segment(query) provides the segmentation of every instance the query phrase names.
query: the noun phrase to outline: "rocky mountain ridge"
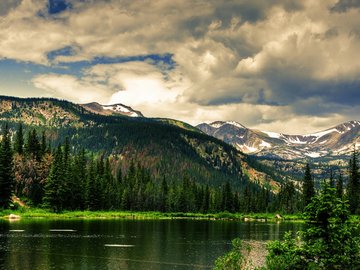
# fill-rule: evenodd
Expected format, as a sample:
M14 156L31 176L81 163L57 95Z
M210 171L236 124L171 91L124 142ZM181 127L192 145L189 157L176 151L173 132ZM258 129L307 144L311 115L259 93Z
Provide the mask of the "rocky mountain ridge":
M360 121L353 120L322 131L310 134L300 135L290 135L279 133L264 131L254 130L247 128L239 123L230 121L226 122L218 121L208 124L204 123L196 126L205 133L231 144L244 153L253 154L259 156L295 160L293 159L331 157L348 156L353 150L355 146L356 149L360 148Z

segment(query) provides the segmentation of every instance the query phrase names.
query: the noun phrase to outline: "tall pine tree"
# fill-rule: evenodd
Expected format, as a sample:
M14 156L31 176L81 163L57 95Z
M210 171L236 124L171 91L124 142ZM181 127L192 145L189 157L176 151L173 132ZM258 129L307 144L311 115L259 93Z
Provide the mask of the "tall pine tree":
M336 193L338 197L338 198L342 199L343 197L343 178L341 173L340 171L339 178L337 179L336 186Z
M23 153L24 140L23 129L22 123L20 123L19 126L18 131L16 133L14 150L20 155L24 154Z
M310 168L310 166L307 162L306 166L304 178L303 183L303 207L305 207L310 203L312 198L315 194L314 182L313 179Z
M63 154L61 146L59 145L55 153L54 158L46 184L45 185L45 192L43 201L45 206L51 209L56 212L63 211L64 201L66 197L66 189L64 185L64 171Z
M349 176L349 181L347 191L347 196L349 201L350 207L350 212L353 214L357 213L359 209L359 205L360 199L359 201L360 180L359 169L357 156L358 154L354 148L354 150L352 156L349 163L350 166L349 171L350 175Z
M3 130L3 136L2 141L0 147L0 208L7 208L10 206L13 187L15 182L13 168L13 155L11 147L11 142L9 130L6 124Z

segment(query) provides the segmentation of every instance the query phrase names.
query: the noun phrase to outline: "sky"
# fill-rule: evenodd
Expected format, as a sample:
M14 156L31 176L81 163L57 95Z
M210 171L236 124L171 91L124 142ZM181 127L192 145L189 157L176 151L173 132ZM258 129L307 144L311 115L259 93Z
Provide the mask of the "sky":
M194 125L218 120L239 122L247 127L290 134L304 134L330 127L349 120L359 120L360 110L360 1L348 0L155 0L0 0L0 95L27 97L55 97L79 103L98 102L102 104L122 103L141 111L146 117L163 117L179 119Z

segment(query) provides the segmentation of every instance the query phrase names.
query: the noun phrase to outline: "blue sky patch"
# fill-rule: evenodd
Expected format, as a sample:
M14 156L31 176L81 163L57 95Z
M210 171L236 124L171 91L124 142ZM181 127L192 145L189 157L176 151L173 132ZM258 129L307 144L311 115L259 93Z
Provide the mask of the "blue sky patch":
M69 8L71 8L71 4L64 0L49 0L48 3L48 10L49 14L57 14L62 12Z

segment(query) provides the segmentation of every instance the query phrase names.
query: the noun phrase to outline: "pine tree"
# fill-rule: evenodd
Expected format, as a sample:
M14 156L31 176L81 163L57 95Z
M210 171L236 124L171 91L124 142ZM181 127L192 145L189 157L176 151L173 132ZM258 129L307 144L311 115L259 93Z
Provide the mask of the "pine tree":
M11 142L9 130L6 124L3 130L3 136L2 141L0 147L0 208L7 208L10 206L14 183L15 183L13 168L13 155L11 147Z
M338 197L338 198L342 199L343 197L343 178L341 173L340 172L339 177L336 183L336 193Z
M40 149L41 155L42 156L47 152L47 148L46 135L45 131L43 131L42 134Z
M55 153L54 160L51 167L49 176L45 185L45 192L43 201L45 206L51 209L56 212L62 211L65 202L66 194L66 189L64 185L64 171L63 154L62 149L60 144Z
M85 151L83 150L75 156L75 157L71 167L70 173L69 184L70 184L69 191L71 193L70 202L71 209L79 209L83 210L85 208L86 178L86 162Z
M222 192L222 210L225 211L233 212L233 198L230 183L227 181L223 187Z
M303 183L303 206L305 207L310 203L312 198L315 194L315 190L314 186L313 177L312 178L310 167L308 163L307 162L306 166L304 178Z
M210 192L209 187L207 184L204 192L202 207L202 211L203 213L207 213L209 211L210 205Z
M330 174L329 181L330 187L335 188L335 186L334 173L332 168L330 168Z
M166 212L167 210L167 203L168 191L168 187L167 182L165 177L164 176L161 185L161 187L159 203L159 210L162 212Z
M24 142L23 127L21 122L19 125L19 127L17 133L16 133L14 150L20 155L22 155L24 151L23 146L24 148Z
M357 157L357 153L354 148L354 150L351 159L349 163L349 170L350 174L349 177L349 181L347 191L347 196L349 201L350 207L350 212L353 214L357 213L357 212L359 208L360 197L359 199L360 193L360 179L358 161Z
M87 176L85 188L85 207L89 210L91 210L95 208L94 205L96 203L94 203L96 196L94 188L96 175L95 166L93 159L91 156L87 170Z
M38 139L36 130L34 129L30 131L29 131L26 144L25 147L26 153L34 158L35 158L39 161L41 157L40 152L40 144Z

